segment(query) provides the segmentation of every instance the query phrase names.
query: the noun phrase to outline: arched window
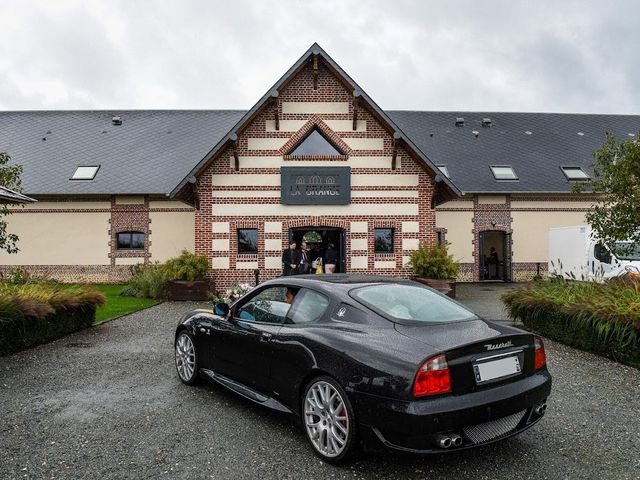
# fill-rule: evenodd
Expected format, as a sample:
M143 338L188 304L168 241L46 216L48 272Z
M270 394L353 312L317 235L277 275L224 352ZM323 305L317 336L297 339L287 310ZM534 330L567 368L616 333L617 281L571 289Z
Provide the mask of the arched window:
M121 232L117 233L117 250L140 250L144 249L145 241L145 234L141 232L131 231L126 232Z

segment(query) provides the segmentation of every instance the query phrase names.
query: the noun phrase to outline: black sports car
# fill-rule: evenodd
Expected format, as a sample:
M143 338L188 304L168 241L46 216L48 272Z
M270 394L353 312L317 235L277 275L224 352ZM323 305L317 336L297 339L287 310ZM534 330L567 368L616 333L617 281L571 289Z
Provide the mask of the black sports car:
M175 335L175 361L180 380L191 385L203 374L256 403L298 416L315 453L328 462L341 462L360 444L368 448L384 447L405 452L430 453L464 449L503 439L525 430L543 418L551 386L542 340L538 336L501 324L483 320L464 307L433 290L414 282L370 276L326 275L307 275L280 278L262 283L232 305L217 304L214 310L195 310L181 320Z

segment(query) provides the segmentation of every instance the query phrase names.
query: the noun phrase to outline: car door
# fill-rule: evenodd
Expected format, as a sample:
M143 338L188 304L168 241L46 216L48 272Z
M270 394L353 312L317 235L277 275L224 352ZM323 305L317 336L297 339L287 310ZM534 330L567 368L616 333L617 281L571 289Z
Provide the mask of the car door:
M330 298L324 294L310 289L304 288L298 291L292 304L284 324L280 330L274 346L271 368L271 389L275 396L285 399L298 398L295 390L300 381L310 372L316 362L308 343L314 337L319 338L318 333L327 325L322 323L331 304Z
M285 301L287 286L273 286L261 289L239 304L234 306L226 322L220 326L213 339L213 364L216 372L235 380L255 390L268 394L272 354L272 343L281 327L291 305Z

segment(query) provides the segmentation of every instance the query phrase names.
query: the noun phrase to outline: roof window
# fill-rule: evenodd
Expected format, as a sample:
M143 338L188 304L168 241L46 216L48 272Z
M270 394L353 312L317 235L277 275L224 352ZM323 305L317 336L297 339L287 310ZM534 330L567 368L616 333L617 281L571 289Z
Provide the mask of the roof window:
M518 178L514 171L512 167L508 165L492 165L490 167L493 174L496 180L518 180Z
M561 168L564 174L568 180L588 180L590 177L581 167L577 166L563 166Z
M437 167L440 171L445 177L450 178L450 177L448 169L446 165L437 165Z
M95 177L101 165L96 166L78 166L75 171L70 180L93 180Z

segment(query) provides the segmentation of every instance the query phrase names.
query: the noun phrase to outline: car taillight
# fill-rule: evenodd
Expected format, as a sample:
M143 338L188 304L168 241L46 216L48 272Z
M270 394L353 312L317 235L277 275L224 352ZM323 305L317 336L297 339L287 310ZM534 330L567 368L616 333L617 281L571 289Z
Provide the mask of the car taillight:
M546 356L544 346L542 339L538 336L534 336L535 353L534 368L536 371L546 365Z
M429 359L420 367L415 379L413 391L415 397L446 393L451 392L450 371L444 354L440 354Z

